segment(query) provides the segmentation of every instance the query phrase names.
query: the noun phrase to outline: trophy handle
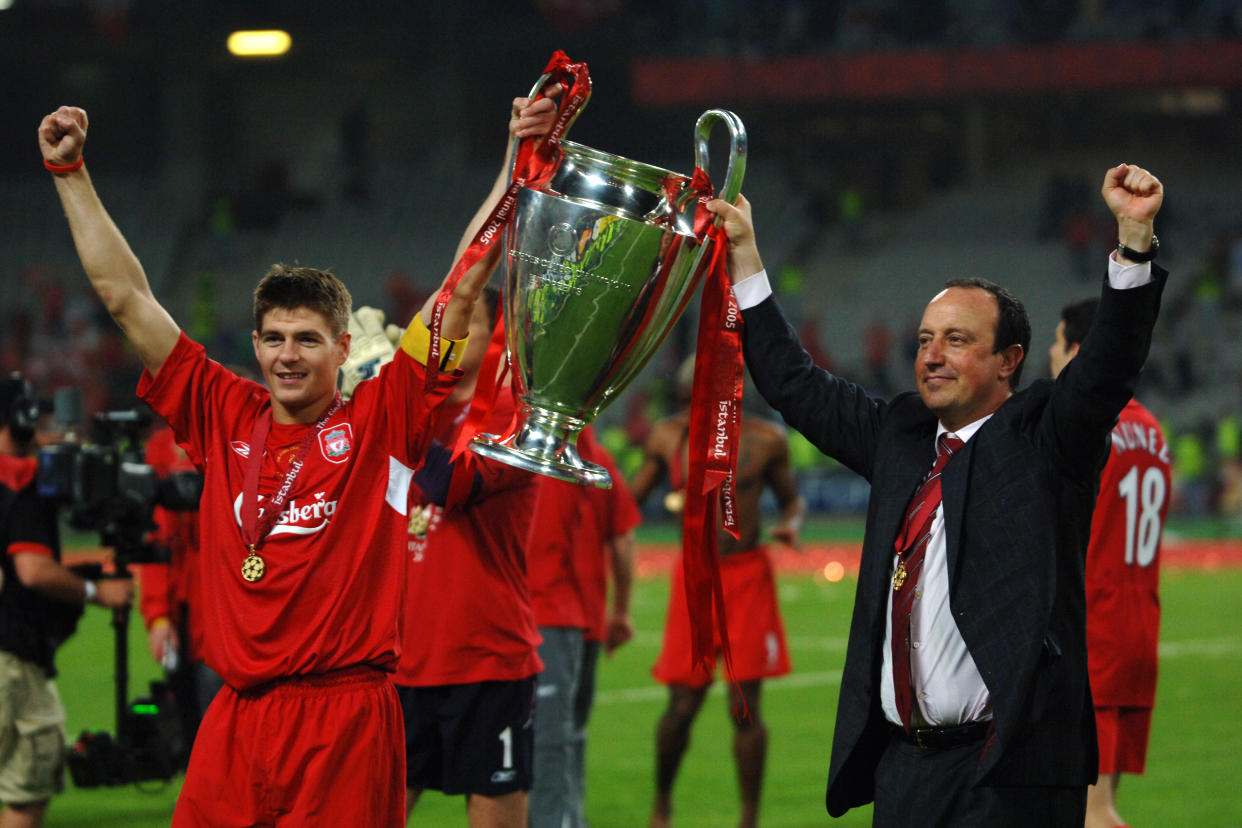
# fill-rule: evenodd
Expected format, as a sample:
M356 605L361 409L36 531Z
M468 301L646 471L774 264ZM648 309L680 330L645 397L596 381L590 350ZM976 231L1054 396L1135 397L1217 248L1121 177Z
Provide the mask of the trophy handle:
M715 124L723 120L730 132L730 154L723 188L719 192L719 197L732 204L740 192L746 165L747 139L745 128L740 118L731 111L720 109L713 109L704 112L699 118L696 124L695 164L697 168L708 171L709 157L708 140Z

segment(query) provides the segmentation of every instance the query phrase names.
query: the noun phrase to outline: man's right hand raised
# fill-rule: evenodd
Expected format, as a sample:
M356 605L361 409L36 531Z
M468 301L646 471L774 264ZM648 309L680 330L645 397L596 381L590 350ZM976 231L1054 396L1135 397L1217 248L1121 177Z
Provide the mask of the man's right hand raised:
M69 166L76 163L82 155L88 124L87 114L82 108L63 106L56 111L44 117L38 129L38 141L45 163L55 166Z
M739 194L735 202L730 204L722 199L714 199L705 206L721 221L729 242L728 261L728 269L731 282L735 284L759 272L764 269L756 243L752 217L751 205L744 196Z

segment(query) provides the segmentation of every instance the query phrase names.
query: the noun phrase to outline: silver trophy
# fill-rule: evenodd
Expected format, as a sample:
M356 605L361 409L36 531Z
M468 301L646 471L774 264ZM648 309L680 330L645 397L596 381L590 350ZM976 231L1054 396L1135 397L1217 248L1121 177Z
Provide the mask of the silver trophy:
M584 485L610 488L610 476L603 467L582 460L576 448L577 434L638 375L679 319L705 274L712 241L693 231L698 195L689 177L562 140L560 164L545 185L519 190L514 217L504 230L504 318L508 353L520 406L515 432L507 439L483 433L471 442L473 452L525 470ZM708 171L708 140L715 124L724 123L730 133L730 155L721 197L731 202L740 191L745 168L746 136L742 121L732 112L713 108L700 116L695 127L695 165Z

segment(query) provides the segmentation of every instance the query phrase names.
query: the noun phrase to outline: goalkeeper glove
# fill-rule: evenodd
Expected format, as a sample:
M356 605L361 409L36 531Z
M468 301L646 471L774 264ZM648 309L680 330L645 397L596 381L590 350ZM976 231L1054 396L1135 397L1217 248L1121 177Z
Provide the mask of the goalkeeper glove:
M341 368L339 382L342 395L348 397L352 395L358 383L378 375L380 368L395 356L396 346L385 328L385 316L382 310L363 305L352 313L349 322L351 341L350 354ZM390 325L398 334L399 339L400 332L395 325Z

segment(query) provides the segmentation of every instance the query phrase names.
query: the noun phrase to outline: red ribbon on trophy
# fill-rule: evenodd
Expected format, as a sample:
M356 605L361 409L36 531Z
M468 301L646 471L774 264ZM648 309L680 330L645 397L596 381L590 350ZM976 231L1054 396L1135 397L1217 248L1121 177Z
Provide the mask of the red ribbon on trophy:
M503 228L512 220L518 192L525 186L540 184L555 171L560 153L560 140L590 95L590 80L586 64L573 62L559 49L552 57L543 74L546 78L535 95L534 100L546 97L543 90L555 82L562 87L558 116L548 133L540 137L528 137L518 142L509 186L447 278L433 307L426 387L430 391L434 386L440 363L440 335L444 309L464 274L481 259L503 236Z
M704 171L696 168L692 184L701 192L695 224L696 235L706 234L711 243L701 300L688 436L689 462L683 532L683 569L692 638L691 664L709 663L714 654L713 615L727 674L732 678L732 665L717 547L716 518L719 513L721 527L738 538L734 485L739 441L743 375L741 339L742 319L726 271L728 239L704 205L711 195L711 186Z

